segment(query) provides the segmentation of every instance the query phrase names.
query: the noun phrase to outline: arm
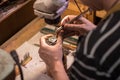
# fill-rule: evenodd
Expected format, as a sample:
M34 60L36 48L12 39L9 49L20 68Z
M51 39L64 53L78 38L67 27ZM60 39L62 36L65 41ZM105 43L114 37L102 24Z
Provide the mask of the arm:
M55 63L55 67L50 69L49 69L54 80L69 80L67 73L66 73L62 62L58 61Z
M49 71L50 71L50 73L52 76L54 80L69 80L69 79L65 71L64 66L62 62L63 53L62 52L62 38L63 37L59 36L58 37L56 44L51 46L47 44L45 40L50 36L52 35L47 35L42 37L41 37L40 41L40 45L39 54L42 59L43 59L47 66Z

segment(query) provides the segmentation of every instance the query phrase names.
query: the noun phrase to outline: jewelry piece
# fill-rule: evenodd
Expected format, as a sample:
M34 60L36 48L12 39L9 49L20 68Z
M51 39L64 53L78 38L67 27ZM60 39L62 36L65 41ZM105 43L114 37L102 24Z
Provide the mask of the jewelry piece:
M50 36L50 37L46 39L46 43L49 45L55 45L57 40L55 36Z

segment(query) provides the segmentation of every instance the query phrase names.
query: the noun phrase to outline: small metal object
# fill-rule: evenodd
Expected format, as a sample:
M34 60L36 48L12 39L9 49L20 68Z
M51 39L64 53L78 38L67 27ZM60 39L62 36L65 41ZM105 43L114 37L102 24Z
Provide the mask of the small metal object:
M32 44L35 46L40 47L40 44Z
M55 45L57 40L58 39L54 36L51 36L46 39L46 43L49 45Z
M32 58L29 53L26 53L24 56L24 60L21 60L21 65L24 66L29 62L33 59Z
M55 32L56 34L61 30L63 29L63 26L61 26L57 28Z

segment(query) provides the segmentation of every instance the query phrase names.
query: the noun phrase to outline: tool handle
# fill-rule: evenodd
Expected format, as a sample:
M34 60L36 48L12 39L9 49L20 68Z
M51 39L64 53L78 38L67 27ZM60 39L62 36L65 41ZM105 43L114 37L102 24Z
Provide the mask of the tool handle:
M77 20L86 13L92 9L89 8L83 12L80 12L82 13L78 15L69 22L69 23L73 23L76 19Z

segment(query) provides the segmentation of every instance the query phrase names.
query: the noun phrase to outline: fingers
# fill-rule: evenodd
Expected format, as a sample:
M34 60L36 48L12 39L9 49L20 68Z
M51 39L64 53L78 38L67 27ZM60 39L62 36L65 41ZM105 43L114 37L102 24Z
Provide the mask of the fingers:
M80 20L75 20L73 24L69 24L69 23L72 19L76 17L76 15L69 15L65 17L64 17L61 22L61 26L62 24L66 30L79 30L77 29L81 27L82 28L83 27L82 24L76 24L76 22L79 23L77 22L82 22L82 19L84 23L85 21L87 24L88 20L83 17L80 18Z
M87 24L92 22L89 21L89 20L84 17L81 16L79 19L81 21L86 24L87 22Z
M63 42L63 31L62 31L60 32L59 32L57 40L57 45L61 45Z
M77 16L73 15L69 15L67 16L66 16L62 19L61 24L62 25L66 24L67 23L72 19Z
M61 24L62 25L66 24L67 23L72 19L76 17L76 15L70 15L66 16L62 19ZM81 16L81 17L78 19L84 23L89 23L90 21L85 18Z
M88 31L92 30L96 28L96 25L92 23L92 22L87 19L83 17L80 17L79 20L80 20L84 23L81 25L81 29L82 28Z
M67 16L66 16L62 19L61 24L62 25L63 25L69 21L69 17Z
M49 35L42 36L40 39L40 46L46 45L46 39L51 36L53 35L51 34L47 34Z
M81 28L83 27L81 25L83 24L65 24L64 27L65 30L68 30L77 31Z
M64 29L69 30L74 30L83 29L87 31L94 30L92 29L96 28L96 25L95 25L91 22L85 18L81 16L79 19L80 22L83 22L78 24L77 23L73 24L65 23L64 25ZM71 16L67 16L70 18ZM64 24L64 19L63 22ZM73 17L74 16L72 16L72 17ZM77 21L78 21L78 20L77 19Z
M63 38L65 38L76 35L76 32L74 31L70 31L68 32L64 32L64 34ZM69 34L68 35L68 33L69 33Z

